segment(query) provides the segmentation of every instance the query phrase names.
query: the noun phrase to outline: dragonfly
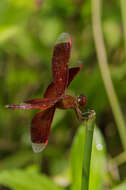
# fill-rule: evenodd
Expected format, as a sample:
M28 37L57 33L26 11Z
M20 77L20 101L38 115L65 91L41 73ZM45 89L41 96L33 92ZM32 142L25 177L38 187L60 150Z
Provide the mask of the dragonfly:
M5 106L6 108L15 109L25 109L23 110L39 109L40 111L36 113L31 122L31 126L30 130L32 146L34 152L36 153L40 152L45 148L48 143L48 139L50 134L50 129L51 125L54 115L55 111L57 108L62 109L72 109L75 111L75 115L80 121L82 118L81 110L80 108L84 106L87 102L87 101L86 97L82 94L80 95L76 98L70 95L65 93L65 91L70 84L71 82L81 69L82 67L82 63L80 66L69 68L68 66L70 57L72 40L69 34L67 33L62 33L57 40L54 46L53 54L52 59L52 75L53 79L52 81L47 88L44 94L44 97L25 101L21 104L17 105L10 104Z

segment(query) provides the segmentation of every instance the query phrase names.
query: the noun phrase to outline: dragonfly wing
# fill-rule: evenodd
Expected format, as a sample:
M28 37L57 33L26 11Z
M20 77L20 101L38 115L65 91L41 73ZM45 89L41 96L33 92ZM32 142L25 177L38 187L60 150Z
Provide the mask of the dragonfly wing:
M53 82L55 85L57 95L60 96L63 94L66 88L68 83L69 73L68 65L70 56L71 44L71 39L68 33L63 33L57 40L55 45L52 60L52 66L53 78Z
M46 110L36 113L37 114L33 117L31 125L31 138L33 151L37 153L42 151L46 146L48 143L48 139L50 131L50 129L53 118L55 111L55 106L52 107ZM56 97L56 92L54 83L52 82L48 87L45 92L44 97L45 98Z
M57 102L57 98L37 98L39 99L34 99L26 101L23 103L30 104L34 104L32 105L37 104L44 104L42 105L46 104L44 105L50 104L48 105L55 104Z
M38 99L34 99L23 102L26 104L23 104L27 106L25 107L31 107L31 109L40 109L44 110L50 108L48 107L52 107L55 103L56 105L56 103L58 100L58 98L40 98Z
M51 82L46 90L44 94L44 97L52 98L53 97L57 97L57 93L55 84L52 82Z
M56 90L56 86L55 86L54 82L51 82L46 90L44 94L44 97L48 97L52 98L53 97L57 97L58 95ZM82 67L81 66L79 67L74 67L69 69L69 77L67 86L69 86L71 82L78 73Z
M74 67L69 69L69 77L67 86L69 86L71 82L81 69L82 67L82 65L79 66L81 67Z
M51 125L55 110L55 106L53 107L52 107L46 110L36 113L37 114L33 117L31 125L31 134L32 146L35 153L40 152L45 148L48 143L48 138L50 133L50 129Z

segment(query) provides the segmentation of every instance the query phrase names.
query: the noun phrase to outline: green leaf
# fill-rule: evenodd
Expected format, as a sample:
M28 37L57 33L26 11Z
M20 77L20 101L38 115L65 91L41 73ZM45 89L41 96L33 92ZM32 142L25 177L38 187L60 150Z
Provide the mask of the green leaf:
M106 164L105 147L103 139L100 132L96 127L95 129L93 139L92 154L91 159L90 178L89 186L89 190L95 190L93 189L101 190L103 189L103 185L104 179L106 176ZM70 162L71 166L72 190L80 189L81 187L82 166L84 149L85 131L86 133L85 128L87 126L81 126L78 131L74 139L74 140L71 151L71 160Z
M53 190L61 190L64 188L61 188L54 184L47 176L43 175L42 175L36 171L32 169L33 170L6 170L1 172L0 175L0 184L4 185L15 190Z
M71 160L70 161L71 166L70 170L71 168L72 180L72 190L76 190L77 189L79 190L81 187L81 183L82 167L83 158L84 142L86 129L85 126L81 126L83 127L80 127L74 139L71 151L71 155L70 156Z
M99 130L97 129L99 128L95 128L93 142L91 162L90 176L90 180L89 189L92 190L96 189L99 190L103 190L103 184L105 183L104 180L105 179L107 174L106 165L106 154L104 141L102 136Z

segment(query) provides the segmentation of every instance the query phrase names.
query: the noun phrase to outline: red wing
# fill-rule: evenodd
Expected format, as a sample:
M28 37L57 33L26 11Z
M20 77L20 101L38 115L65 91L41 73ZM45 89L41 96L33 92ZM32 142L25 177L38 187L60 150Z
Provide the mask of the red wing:
M55 84L52 82L51 82L46 90L45 94L44 92L44 97L48 97L52 98L53 97L57 97L58 96L57 93ZM74 67L69 69L69 77L67 86L69 86L71 82L78 73L82 67L80 64L80 67Z
M50 98L52 99L48 98L38 98L36 99L35 99L24 101L24 103L29 104L44 104L42 103L48 104L48 101L49 103L51 99L52 102L56 100L56 98Z
M47 109L49 109L47 108L54 106L52 105L56 104L57 101L58 103L58 98L41 98L37 99L34 99L23 102L26 103L24 105L33 107L31 108L33 109L44 109L42 110Z
M53 82L55 85L57 95L60 96L63 94L66 88L68 83L69 73L68 64L70 56L71 44L71 40L70 36L66 33L63 33L58 39L56 42L56 46L55 44L52 60L52 66L53 78Z
M69 76L68 85L66 86L69 86L71 82L81 69L82 67L82 65L79 66L81 67L74 67L69 69Z
M50 129L51 125L55 110L55 106L53 107L52 107L46 110L36 113L37 114L33 117L31 125L31 134L32 146L35 153L40 152L45 148L48 143L48 139L50 131Z
M57 97L57 93L55 85L53 82L51 82L46 90L44 94L44 97L52 98L53 97Z
M31 125L31 136L32 146L35 153L40 152L45 148L48 143L48 139L50 131L50 129L53 118L55 111L55 106L52 107L46 110L36 113L37 114L33 117ZM45 98L55 97L57 96L54 83L52 82L48 87L45 92L44 95Z

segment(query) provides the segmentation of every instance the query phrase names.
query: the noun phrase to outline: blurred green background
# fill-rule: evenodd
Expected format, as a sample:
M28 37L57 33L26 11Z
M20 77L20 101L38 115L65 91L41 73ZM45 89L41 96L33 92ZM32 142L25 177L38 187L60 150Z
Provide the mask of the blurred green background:
M45 189L43 190L60 189L60 186L55 186L54 182L69 189L71 184L70 175L70 159L72 159L72 154L78 158L78 148L75 148L75 154L69 150L75 146L72 142L75 135L77 140L80 133L78 130L80 123L75 120L74 112L70 110L58 110L55 114L53 122L48 146L42 153L38 154L33 153L31 146L29 129L31 120L36 111L8 110L4 108L4 104L17 104L25 100L42 97L46 88L52 79L51 64L52 53L55 41L62 32L68 32L72 38L72 49L70 63L70 67L81 63L84 64L83 68L68 88L66 92L76 96L82 93L86 95L87 99L86 109L95 109L97 114L96 121L98 128L96 132L96 142L102 138L104 149L103 153L94 154L97 172L95 182L103 184L97 188L89 187L94 190L115 188L125 190L126 186L125 182L126 178L126 155L123 149L117 128L101 75L97 59L96 50L93 37L91 14L91 0L65 0L61 1L57 0L1 0L0 3L0 185L0 190L11 189L20 190ZM102 12L102 27L112 80L118 97L123 114L126 115L126 72L125 55L123 26L120 1L116 0L104 0ZM104 176L102 180L97 176ZM116 186L121 183L121 188ZM97 168L101 162L100 168Z

